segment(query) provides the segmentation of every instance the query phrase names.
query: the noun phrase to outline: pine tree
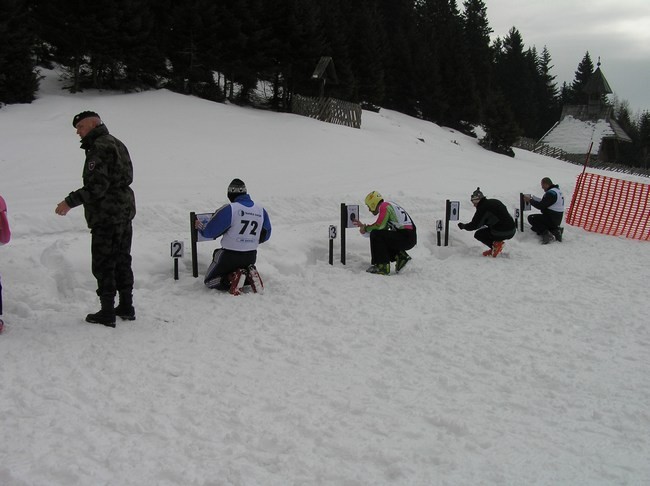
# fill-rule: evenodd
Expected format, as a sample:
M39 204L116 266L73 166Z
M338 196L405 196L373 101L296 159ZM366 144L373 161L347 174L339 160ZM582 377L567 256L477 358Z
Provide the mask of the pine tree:
M348 39L351 31L350 20L345 14L341 4L348 0L321 0L319 6L324 38L324 50L323 54L332 57L335 67L338 80L337 85L328 85L328 94L333 97L341 99L348 100L352 98L355 84L354 77L353 63L350 52L351 48Z
M418 55L419 51L416 47L419 42L415 13L412 0L379 0L377 4L380 14L380 19L385 37L385 46L383 50L383 63L385 79L385 94L383 106L412 115L418 114L416 109L418 97L417 74L416 66L419 62Z
M560 107L558 97L558 89L555 80L555 76L551 75L551 70L553 67L551 64L551 56L546 46L545 46L539 59L538 64L538 84L536 97L539 102L540 113L539 118L539 131L535 134L535 138L541 137L559 120L560 114Z
M220 93L215 85L212 72L217 69L217 48L222 46L217 43L217 6L209 0L184 0L179 2L174 2L170 26L169 42L167 46L167 57L171 65L171 74L172 78L170 87L178 91L196 95L210 99L217 99Z
M468 47L468 56L470 68L474 77L481 106L481 112L483 112L493 89L493 78L494 52L491 46L490 35L493 32L488 23L487 10L483 0L466 0L464 4L463 25L464 33Z
M420 35L418 46L414 46L417 51L417 57L419 61L416 67L417 82L419 86L417 112L423 119L436 122L440 120L448 107L443 88L442 75L440 71L440 46L435 24L436 10L434 4L423 1L416 2L417 28Z
M576 105L586 105L588 102L588 95L583 91L594 71L594 66L588 51L585 55L579 64L575 73L575 77L570 89L569 96L569 103Z
M522 135L533 137L538 133L539 100L535 96L536 79L538 75L536 50L532 49L524 50L523 38L517 29L513 27L506 38L501 42L497 43L498 49L496 53L495 78L498 86L522 131Z
M5 0L0 5L0 104L23 103L29 103L34 100L39 85L32 54L32 48L35 42L34 25L29 16L26 0Z
M640 115L638 127L639 145L639 165L647 171L650 166L650 112L646 111Z
M428 33L427 46L438 65L441 95L438 114L431 113L431 117L438 122L467 132L472 124L478 123L480 115L479 110L479 101L474 77L468 61L469 55L463 29L463 23L455 0L421 0L420 5L420 12L422 21Z
M387 40L380 18L380 14L373 0L360 0L362 8L355 8L349 14L351 21L351 27L354 34L350 36L349 40L351 47L350 51L353 62L353 69L355 76L352 97L352 101L359 102L368 102L374 104L382 104L385 94L385 87L384 54L386 50Z
M512 146L521 135L521 131L507 102L500 92L494 92L490 95L485 111L485 119L483 124L486 134L484 138L480 141L481 145L492 151L510 156L514 156Z

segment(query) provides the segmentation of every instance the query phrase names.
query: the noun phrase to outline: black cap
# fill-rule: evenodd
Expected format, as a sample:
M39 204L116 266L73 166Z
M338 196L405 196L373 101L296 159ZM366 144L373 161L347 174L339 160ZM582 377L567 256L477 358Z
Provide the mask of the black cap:
M73 127L77 128L76 127L76 126L82 119L94 117L99 118L101 117L95 112L91 111L84 111L74 116L72 123Z
M240 195L247 193L247 189L244 182L240 179L236 178L231 181L228 187L227 193L228 197L231 201Z

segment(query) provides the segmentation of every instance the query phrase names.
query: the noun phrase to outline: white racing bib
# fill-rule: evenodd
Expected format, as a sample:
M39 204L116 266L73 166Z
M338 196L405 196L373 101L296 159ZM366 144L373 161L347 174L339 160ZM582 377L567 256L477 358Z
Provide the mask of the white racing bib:
M389 204L393 207L397 220L397 222L390 221L388 225L394 229L401 229L407 226L414 227L414 224L411 218L408 214L402 207L395 203L389 201Z
M256 250L259 244L260 236L264 220L263 208L255 204L251 207L247 207L239 203L231 203L232 217L232 222L230 227L226 233L222 237L221 244L224 249L239 251L249 251Z
M557 212L564 212L565 208L564 207L564 198L562 194L558 188L552 188L548 191L551 191L555 193L557 197L556 202L548 208L549 210Z

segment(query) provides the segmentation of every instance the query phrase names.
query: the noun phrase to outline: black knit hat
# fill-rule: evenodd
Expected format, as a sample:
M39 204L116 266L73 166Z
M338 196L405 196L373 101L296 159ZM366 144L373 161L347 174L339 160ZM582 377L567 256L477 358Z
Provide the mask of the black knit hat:
M227 194L229 199L232 200L242 194L247 194L247 189L244 182L240 179L236 178L231 181L228 187Z
M470 201L477 201L484 198L485 197L479 187L477 187L477 188L472 194L470 199L472 200Z
M72 123L73 127L75 127L76 129L76 125L83 119L93 117L100 118L100 117L96 112L90 111L84 111L74 116Z

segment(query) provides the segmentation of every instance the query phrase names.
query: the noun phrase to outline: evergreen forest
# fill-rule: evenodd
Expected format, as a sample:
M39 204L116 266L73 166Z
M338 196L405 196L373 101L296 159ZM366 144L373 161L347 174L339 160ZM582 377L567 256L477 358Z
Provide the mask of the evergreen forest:
M278 110L289 110L292 95L319 96L319 84L311 78L320 57L332 57L337 82L327 84L327 96L362 104L366 107L386 107L471 134L474 126L483 125L489 149L507 150L521 137L539 139L558 120L563 104L582 104L582 89L595 68L588 52L579 63L572 84L556 85L550 51L526 47L521 33L514 26L505 37L492 39L484 0L415 0L93 0L0 0L0 104L31 103L38 88L39 68L56 65L65 71L66 87L74 93L88 88L129 91L164 88L216 101L224 101ZM650 142L650 113L633 116L626 101L614 104L615 116L634 142L623 149L626 164L647 167ZM260 95L259 85L263 85L265 96Z

